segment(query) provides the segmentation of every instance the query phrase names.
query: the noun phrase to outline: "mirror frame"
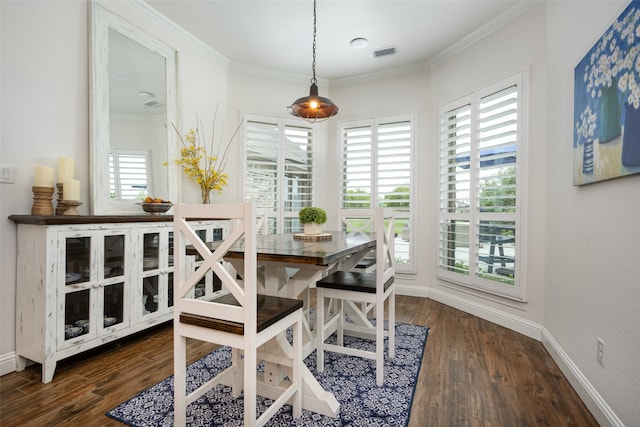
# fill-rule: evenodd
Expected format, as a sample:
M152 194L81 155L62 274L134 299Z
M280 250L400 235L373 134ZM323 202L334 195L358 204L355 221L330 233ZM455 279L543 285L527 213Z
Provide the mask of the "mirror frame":
M113 29L165 58L166 92L167 96L166 103L167 169L167 199L177 202L176 167L174 163L176 146L175 133L170 124L177 123L176 64L176 50L148 34L141 29L112 12L96 0L92 0L89 7L90 37L90 157L90 166L89 171L91 179L90 193L92 202L91 211L93 215L110 214L143 214L139 200L129 199L110 199L109 194L109 158L110 136L109 85L109 29Z

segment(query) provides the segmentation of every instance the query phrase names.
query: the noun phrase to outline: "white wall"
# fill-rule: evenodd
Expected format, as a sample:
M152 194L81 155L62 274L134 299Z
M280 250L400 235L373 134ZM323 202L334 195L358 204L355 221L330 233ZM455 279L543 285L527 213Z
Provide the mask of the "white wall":
M630 2L581 2L579 8L572 2L551 2L547 4L547 16L549 61L548 146L546 159L546 210L547 225L545 239L546 255L544 281L546 290L544 302L544 323L546 328L625 425L640 426L640 281L640 174L580 187L572 186L573 93L574 67ZM605 368L596 363L596 337L605 340Z
M30 213L32 198L31 190L34 165L41 164L55 167L59 156L75 157L77 161L77 177L81 182L81 198L85 205L79 210L86 213L86 204L89 192L88 97L88 79L87 4L83 2L32 2L2 1L0 5L1 13L1 85L2 95L1 162L14 165L14 184L0 184L1 199L0 214L1 267L0 282L0 356L11 354L15 349L15 259L16 237L15 226L7 217L12 214Z

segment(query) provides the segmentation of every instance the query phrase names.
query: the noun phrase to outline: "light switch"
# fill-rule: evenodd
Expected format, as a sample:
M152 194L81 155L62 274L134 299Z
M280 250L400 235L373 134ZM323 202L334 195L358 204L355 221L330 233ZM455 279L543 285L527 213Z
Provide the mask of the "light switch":
M9 183L9 184L13 183L13 165L4 164L0 164L0 183Z

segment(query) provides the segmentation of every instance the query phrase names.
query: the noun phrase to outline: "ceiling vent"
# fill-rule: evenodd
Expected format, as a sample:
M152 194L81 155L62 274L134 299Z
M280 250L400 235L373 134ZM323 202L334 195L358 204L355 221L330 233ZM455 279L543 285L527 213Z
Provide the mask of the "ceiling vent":
M391 48L386 48L373 51L373 57L375 58L392 55L396 53L396 48L394 47L389 47Z

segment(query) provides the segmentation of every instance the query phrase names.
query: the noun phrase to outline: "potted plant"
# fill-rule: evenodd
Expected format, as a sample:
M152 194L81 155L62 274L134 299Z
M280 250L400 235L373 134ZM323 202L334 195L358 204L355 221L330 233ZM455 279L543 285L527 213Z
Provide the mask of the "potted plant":
M305 207L299 211L299 218L300 222L304 227L304 234L320 234L322 231L322 225L327 222L327 218L326 211L320 208L314 207Z

